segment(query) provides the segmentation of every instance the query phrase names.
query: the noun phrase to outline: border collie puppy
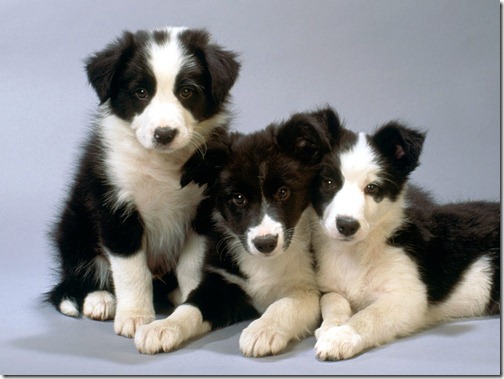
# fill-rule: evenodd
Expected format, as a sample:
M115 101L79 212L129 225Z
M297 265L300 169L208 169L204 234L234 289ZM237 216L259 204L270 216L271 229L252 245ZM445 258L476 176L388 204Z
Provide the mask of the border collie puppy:
M320 220L314 227L313 243L317 259L317 282L322 293L321 304L323 323L315 333L317 338L315 349L320 360L334 360L351 358L365 350L388 342L397 337L405 336L438 323L459 317L473 317L500 313L500 203L472 202L438 205L423 191L407 184L408 176L417 166L425 134L392 121L379 128L373 135L356 134L341 128L333 153L326 156L321 172L316 181L313 203Z
M328 132L323 127L326 117L333 117L334 113L323 111L307 114L297 113L284 123L271 125L263 130L249 135L233 134L227 138L216 138L217 142L208 147L204 160L198 155L187 163L182 184L187 184L192 180L201 185L206 184L209 197L201 203L193 228L199 233L200 244L206 248L206 256L188 258L182 255L180 264L177 268L177 276L182 289L186 280L196 277L192 272L198 265L202 267L196 287L182 304L166 320L159 320L139 328L135 336L135 342L139 352L148 354L171 351L187 340L217 328L260 316L243 331L240 338L240 349L244 355L255 357L279 353L289 342L312 333L320 321L319 296L313 272L313 257L310 251L310 221L316 216L310 206L309 189L324 151L330 149ZM192 262L187 268L183 266L185 260Z
M115 317L114 327L117 334L132 338L137 327L154 319L152 276L160 277L175 269L179 254L203 194L196 184L180 187L181 168L196 150L204 150L207 138L216 127L226 127L229 118L228 93L238 76L239 66L235 54L211 42L207 31L182 28L166 28L150 31L126 32L103 50L88 58L86 68L89 81L97 93L100 103L92 133L85 147L69 197L53 232L53 237L61 266L60 281L48 295L49 300L65 315L76 317L82 312L86 317L103 320Z

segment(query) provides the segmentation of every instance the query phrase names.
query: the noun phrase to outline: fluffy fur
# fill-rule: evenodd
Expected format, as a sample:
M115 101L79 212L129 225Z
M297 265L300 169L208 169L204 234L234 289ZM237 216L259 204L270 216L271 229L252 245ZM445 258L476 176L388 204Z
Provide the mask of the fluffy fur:
M200 244L206 246L206 255L199 260L189 259L189 270L181 263L177 269L177 276L183 292L188 293L187 300L166 319L140 327L135 336L135 342L139 351L148 354L171 351L187 340L208 331L262 315L241 332L240 348L244 355L257 357L281 352L289 342L312 333L320 320L319 297L314 276L312 256L310 252L310 222L314 216L313 210L309 205L309 187L325 149L329 151L328 133L323 128L328 113L323 110L309 114L297 114L284 123L271 125L264 130L248 135L235 134L217 137L214 144L210 145L203 161L199 155L187 163L183 183L188 184L192 179L199 184L207 184L208 198L201 204L194 225L200 239ZM191 271L196 266L201 267L198 283L194 283ZM184 261L191 252L185 252L180 259ZM193 286L184 284L188 280Z
M69 316L84 316L99 320L115 318L114 327L117 334L132 337L137 327L154 319L152 276L163 279L155 283L169 285L174 282L166 276L176 268L180 248L185 244L188 230L202 196L202 190L194 184L180 188L181 168L194 151L205 149L205 142L213 130L226 127L229 116L227 109L228 94L238 75L239 67L235 54L211 42L207 31L182 28L167 28L151 31L126 32L103 50L89 57L86 63L88 77L100 100L93 130L84 150L69 197L52 234L60 264L60 281L48 295L49 300L63 313Z
M333 153L326 158L314 188L313 203L319 218L313 229L313 242L317 260L317 282L322 293L321 304L323 323L316 332L317 342L315 348L317 357L322 360L348 359L363 351L452 318L481 316L500 313L500 204L488 202L471 202L437 205L426 192L407 184L409 174L417 167L425 135L396 122L390 122L377 130L373 135L355 134L339 126Z

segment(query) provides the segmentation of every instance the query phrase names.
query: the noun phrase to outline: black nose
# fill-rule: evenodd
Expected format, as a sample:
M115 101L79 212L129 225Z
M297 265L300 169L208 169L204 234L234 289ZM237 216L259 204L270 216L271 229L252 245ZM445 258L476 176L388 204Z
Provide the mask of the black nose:
M263 253L265 254L270 253L274 250L277 245L278 237L278 235L273 235L269 234L264 236L254 238L252 242L259 252Z
M159 127L154 130L154 138L156 142L160 144L165 145L169 144L175 137L178 133L178 129L172 129L168 127Z
M352 218L346 217L338 217L336 220L336 225L339 232L345 236L350 236L356 233L360 226L359 222L356 220Z

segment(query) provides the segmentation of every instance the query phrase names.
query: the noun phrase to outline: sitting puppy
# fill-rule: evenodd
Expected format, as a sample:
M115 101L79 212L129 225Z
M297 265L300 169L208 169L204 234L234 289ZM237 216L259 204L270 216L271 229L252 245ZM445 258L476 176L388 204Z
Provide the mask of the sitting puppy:
M139 328L134 338L138 351L148 354L171 351L185 341L208 331L262 315L243 331L240 340L240 348L244 355L256 357L279 353L290 341L311 334L320 321L319 293L316 287L310 250L310 222L315 214L310 206L309 188L324 152L330 149L328 131L323 129L324 124L333 125L324 119L336 116L328 110L307 114L297 114L278 126L274 124L261 131L249 134L216 135L213 143L209 143L204 160L198 154L186 164L182 181L183 185L193 181L201 185L208 184L206 192L209 196L200 206L194 228L199 234L200 241L191 251L183 252L177 270L177 276L183 293L186 280L194 276L194 267L202 267L194 290L190 292L185 303L179 306L167 319L157 321ZM198 255L198 250L206 250L205 256Z
M214 129L226 127L229 117L229 92L238 76L239 68L235 53L226 50L211 41L209 34L204 30L181 28L165 28L150 31L126 32L118 39L89 58L86 65L88 78L99 98L100 104L89 139L84 148L70 193L52 234L59 264L59 281L46 297L63 314L74 317L81 315L94 319L114 319L114 328L117 334L132 338L137 326L155 319L152 276L163 278L158 283L164 283L176 266L179 252L184 244L198 205L202 198L202 189L193 183L180 190L181 168L196 150L202 149Z
M439 205L420 189L407 185L408 176L417 166L425 135L392 121L378 129L374 135L356 134L341 128L332 154L326 156L322 170L316 180L313 203L320 220L314 227L313 243L317 260L317 282L322 293L321 304L323 323L316 332L317 342L315 348L317 357L322 360L334 360L351 358L365 350L415 332L434 324L457 317L470 317L500 313L500 203L473 202Z

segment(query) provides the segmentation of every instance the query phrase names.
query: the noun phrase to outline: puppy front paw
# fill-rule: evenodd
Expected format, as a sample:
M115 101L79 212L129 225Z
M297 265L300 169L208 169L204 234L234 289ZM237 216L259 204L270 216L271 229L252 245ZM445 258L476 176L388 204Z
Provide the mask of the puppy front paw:
M324 330L318 330L317 341L315 347L316 355L319 360L338 360L351 358L362 351L364 347L362 338L354 329L346 325L328 328Z
M128 312L117 312L116 316L114 320L114 329L117 334L125 337L132 338L134 337L136 331L140 326L151 323L155 318L154 313L147 313L139 311L132 311Z
M241 352L248 357L258 357L277 354L283 350L287 345L290 339L283 331L274 326L267 325L259 319L251 323L241 334L239 342Z
M135 334L134 341L138 351L143 354L155 354L161 352L170 352L179 346L185 339L183 335L182 326L177 322L166 319L155 321L147 325L140 326Z
M83 309L83 313L85 317L96 320L106 320L113 319L115 314L116 308L116 301L114 295L107 291L95 291L88 294L84 300Z

